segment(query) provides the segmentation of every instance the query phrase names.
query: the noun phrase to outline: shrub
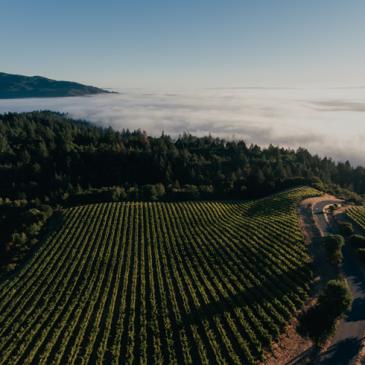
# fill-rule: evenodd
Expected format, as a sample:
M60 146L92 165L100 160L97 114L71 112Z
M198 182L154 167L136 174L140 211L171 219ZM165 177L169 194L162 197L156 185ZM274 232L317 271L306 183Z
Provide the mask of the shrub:
M85 204L89 204L102 202L106 202L123 201L127 195L123 186L113 186L113 187L91 188L87 190L81 191L71 194L68 198L68 203L72 205Z
M343 280L338 279L336 280L330 280L321 294L318 299L318 305L324 307L329 316L336 317L336 318L340 316L348 310L351 303L351 294L348 287L347 283Z
M299 334L304 337L311 339L316 346L322 346L328 338L334 333L336 321L349 309L351 302L351 295L346 282L342 280L330 280L327 284L323 291L319 296L317 304L302 314L299 319L299 323L297 329Z
M353 227L351 223L349 222L338 222L339 229L341 234L343 234L345 236L349 236L353 234Z
M342 252L342 248L344 244L344 239L342 236L338 235L329 235L324 238L324 244L328 255L328 259L331 264L338 266L342 261L343 257Z
M149 184L142 186L142 191L143 199L149 201L157 201L162 199L165 194L165 188L163 184L157 184L155 185Z
M334 333L335 327L335 321L328 317L325 312L325 308L318 305L315 305L302 314L299 318L299 323L297 329L298 333L303 337L311 339L315 345L319 347L323 345L330 336Z

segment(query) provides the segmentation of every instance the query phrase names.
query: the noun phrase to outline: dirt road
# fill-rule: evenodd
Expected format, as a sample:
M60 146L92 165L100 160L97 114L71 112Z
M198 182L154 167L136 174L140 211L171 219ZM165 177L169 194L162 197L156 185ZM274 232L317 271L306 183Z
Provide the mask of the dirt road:
M334 337L329 347L320 357L316 363L326 365L340 365L355 364L361 345L365 331L365 277L360 264L346 245L343 250L344 258L340 271L347 281L351 291L353 299L353 303L349 312L343 320L339 323ZM317 245L320 241L318 236L334 233L338 232L336 223L331 213L325 214L324 209L326 206L341 202L337 199L329 196L325 196L320 198L314 199L310 203L311 207L305 201L307 213L301 220L308 220L308 210L311 209L312 213L312 222L316 226L311 228L309 223L303 227L312 241L312 246ZM312 252L314 255L314 265L323 265L317 269L320 277L323 284L332 274L322 261L320 257L315 258L321 248L316 247L312 247ZM305 212L301 207L301 216Z

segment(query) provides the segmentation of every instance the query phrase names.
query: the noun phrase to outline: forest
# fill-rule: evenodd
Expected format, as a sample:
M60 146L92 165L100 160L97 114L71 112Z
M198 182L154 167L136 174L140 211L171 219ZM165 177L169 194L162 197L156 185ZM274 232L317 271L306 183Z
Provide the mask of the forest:
M18 114L14 113L0 115L0 189L2 198L31 200L36 199L47 202L63 203L78 194L87 199L98 193L117 199L138 200L212 198L234 197L249 198L266 195L287 187L315 183L334 184L361 194L365 193L365 168L352 166L349 162L335 162L330 158L313 155L303 148L295 150L272 146L263 149L257 145L248 145L242 140L230 141L210 136L198 137L187 134L174 138L162 133L159 137L151 137L144 131L115 130L98 127L84 121L75 120L58 113L45 111Z

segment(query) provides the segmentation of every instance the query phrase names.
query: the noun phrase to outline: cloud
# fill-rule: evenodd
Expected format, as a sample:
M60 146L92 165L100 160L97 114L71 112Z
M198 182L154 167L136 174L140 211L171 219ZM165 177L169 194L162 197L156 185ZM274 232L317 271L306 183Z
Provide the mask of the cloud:
M340 100L325 100L327 101L322 101L312 102L312 104L319 107L317 110L326 111L339 111L360 112L365 112L365 102L344 101Z
M271 144L294 148L301 146L308 148L311 152L341 160L348 159L356 164L360 163L365 165L365 148L363 144L365 130L361 111L365 111L365 98L360 89L312 90L297 89L250 88L246 89L215 89L192 91L171 91L125 90L116 95L102 95L87 97L36 99L0 100L0 112L15 111L25 111L45 109L65 112L76 118L85 119L102 126L111 126L117 129L142 129L153 135L160 135L162 131L175 137L185 132L201 136L209 134L230 139L243 139L248 143L255 143L265 146Z

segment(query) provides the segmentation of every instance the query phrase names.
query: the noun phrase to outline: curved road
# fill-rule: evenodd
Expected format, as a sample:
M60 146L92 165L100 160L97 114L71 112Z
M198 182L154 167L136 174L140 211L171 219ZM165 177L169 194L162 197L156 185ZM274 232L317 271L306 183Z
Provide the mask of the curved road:
M353 302L350 310L346 317L339 323L334 337L327 351L322 354L319 360L319 364L326 365L339 365L356 364L356 360L365 332L365 276L360 264L350 251L346 244L343 250L344 259L340 269L341 273L346 279L349 285L352 295ZM338 232L337 227L331 214L324 214L323 209L328 205L340 202L338 199L330 199L313 203L312 210L314 214L314 220L322 235L324 235Z

